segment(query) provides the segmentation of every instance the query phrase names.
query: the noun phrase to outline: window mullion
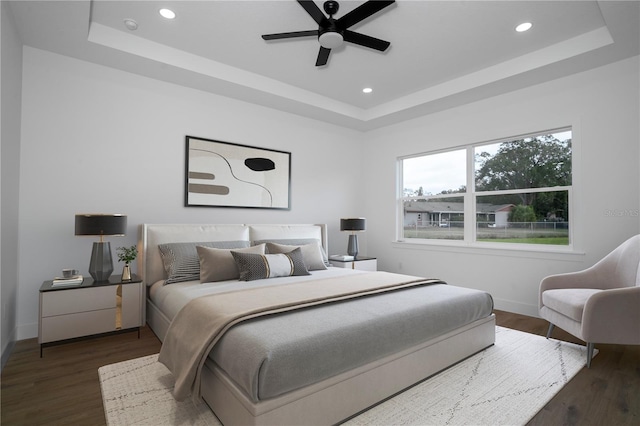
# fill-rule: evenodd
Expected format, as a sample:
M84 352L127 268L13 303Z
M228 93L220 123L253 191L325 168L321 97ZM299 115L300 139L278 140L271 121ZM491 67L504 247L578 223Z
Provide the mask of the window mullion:
M399 195L397 199L396 214L396 238L400 240L404 239L404 231L403 233L405 211L404 206L405 202L404 185L404 180L403 161L399 161L398 160L396 170L397 194Z
M466 149L466 192L464 198L464 241L467 243L471 243L475 241L476 216L475 197L474 195L475 191L475 175L474 164L475 160L474 155L474 148L471 146Z
M518 189L502 190L484 191L477 194L480 195L485 196L515 194L526 193L554 192L568 191L572 186L555 186L553 187L544 187L534 188ZM475 188L474 191L475 194Z

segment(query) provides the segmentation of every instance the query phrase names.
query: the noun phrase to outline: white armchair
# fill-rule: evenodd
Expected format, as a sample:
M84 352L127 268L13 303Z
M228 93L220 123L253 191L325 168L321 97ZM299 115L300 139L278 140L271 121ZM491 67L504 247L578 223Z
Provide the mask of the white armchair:
M587 342L587 366L590 367L595 343L640 345L640 235L636 235L623 243L593 266L583 271L548 276L541 281L539 295L539 315L551 323L546 338L550 338L554 325Z

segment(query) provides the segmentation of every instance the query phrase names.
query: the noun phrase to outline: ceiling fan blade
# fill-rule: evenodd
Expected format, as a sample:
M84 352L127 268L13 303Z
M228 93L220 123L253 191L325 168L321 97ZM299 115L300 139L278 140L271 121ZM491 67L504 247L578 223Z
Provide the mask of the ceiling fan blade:
M318 36L318 30L309 30L307 31L302 31L290 32L270 34L262 35L263 40L272 40L290 38L300 37L313 36Z
M316 63L316 66L321 66L326 65L328 60L331 49L323 48L325 47L320 47L320 48Z
M298 0L298 2L316 22L318 25L323 26L323 24L327 19L325 15L318 7L313 0Z
M389 6L395 2L395 0L370 0L343 16L336 21L337 26L344 29L348 28Z
M366 47L381 51L385 51L390 45L390 42L348 30L345 30L343 36L345 41L356 44Z

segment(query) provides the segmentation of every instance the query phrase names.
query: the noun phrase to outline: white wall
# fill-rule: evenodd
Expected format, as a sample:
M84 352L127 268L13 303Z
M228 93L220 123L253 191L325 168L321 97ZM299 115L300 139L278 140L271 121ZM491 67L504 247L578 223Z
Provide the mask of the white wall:
M366 199L368 254L377 256L380 267L387 270L443 279L453 284L483 289L491 292L498 308L530 315L537 315L537 293L540 280L547 274L578 270L591 265L627 238L639 232L638 214L639 204L639 81L638 56L615 64L427 116L371 132L366 135L368 147L363 161ZM573 125L574 169L574 187L573 222L577 255L522 253L504 250L490 252L465 248L417 247L394 243L396 217L395 178L397 157L560 127Z
M360 164L352 165L359 148L360 133L282 112L162 82L31 48L25 47L24 53L22 133L20 179L20 274L18 322L20 339L37 336L38 290L44 280L50 279L65 267L79 268L86 275L93 238L74 236L74 217L76 213L115 212L128 214L128 236L109 238L113 250L119 246L136 244L139 223L327 223L330 227L329 242L346 242L346 237L339 234L339 217L360 214L356 186L360 183L350 170L360 171ZM292 152L291 211L280 210L184 207L185 135L189 135ZM123 265L116 262L114 267L117 274Z
M0 61L1 89L1 125L1 190L0 275L0 319L1 323L0 336L2 355L1 365L4 366L16 337L16 322L18 283L18 225L20 139L21 101L22 45L11 17L7 2L0 2L1 30L1 57Z
M535 315L539 280L549 273L581 269L593 263L627 237L638 232L639 219L630 215L606 216L605 211L637 211L640 196L638 114L638 58L363 134L301 117L170 84L26 47L24 51L22 127L20 162L19 284L18 291L18 339L37 335L38 287L64 267L79 267L86 275L92 239L73 236L73 216L80 212L122 212L129 215L128 236L110 239L113 247L135 244L138 224L146 222L288 223L303 222L329 223L330 252L343 253L347 237L338 232L338 218L351 215L368 217L368 231L360 235L361 253L378 257L381 269L444 279L453 284L485 289L493 294L498 308ZM415 249L394 243L396 157L405 155L568 125L574 126L575 194L574 216L576 256L444 248ZM292 211L183 207L185 134L292 152Z

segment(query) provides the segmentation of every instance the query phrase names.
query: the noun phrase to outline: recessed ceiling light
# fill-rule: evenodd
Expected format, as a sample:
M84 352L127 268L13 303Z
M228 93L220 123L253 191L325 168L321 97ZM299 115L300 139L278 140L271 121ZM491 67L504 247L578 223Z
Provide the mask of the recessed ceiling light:
M533 24L529 22L525 22L518 25L515 29L518 32L523 32L527 31L532 28Z
M370 93L374 90L372 88L366 87L368 88L364 88L362 89L363 93Z
M175 12L169 9L164 8L159 10L160 15L167 19L174 19L176 16Z
M126 18L128 19L124 19L124 24L128 30L134 31L138 28L138 24L137 23L134 19Z

